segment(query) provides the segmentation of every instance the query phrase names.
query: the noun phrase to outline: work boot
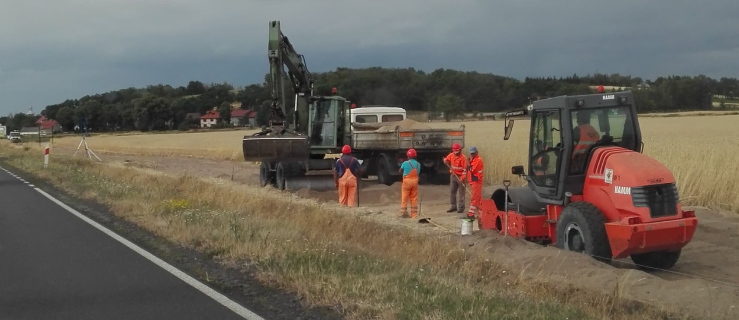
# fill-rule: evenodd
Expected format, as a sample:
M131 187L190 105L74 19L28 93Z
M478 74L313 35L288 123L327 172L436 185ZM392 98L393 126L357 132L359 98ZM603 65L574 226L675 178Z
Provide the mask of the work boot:
M457 212L458 213L464 213L465 209L466 208L462 207L458 209Z
M447 213L451 213L455 211L456 209L453 207L451 208L446 211Z

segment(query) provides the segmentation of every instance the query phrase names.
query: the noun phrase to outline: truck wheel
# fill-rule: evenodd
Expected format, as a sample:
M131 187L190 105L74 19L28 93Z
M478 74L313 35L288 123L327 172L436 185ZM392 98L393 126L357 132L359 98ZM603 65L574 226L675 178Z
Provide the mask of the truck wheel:
M389 169L390 166L386 157L382 156L378 159L377 170L377 175L379 184L384 184L390 187L395 181L394 177L390 174Z
M600 210L589 202L575 202L565 207L557 223L556 232L556 246L561 249L587 254L599 261L609 263L612 258L612 254L605 227L605 218Z
M269 184L273 186L275 185L275 176L274 172L271 172L267 163L263 162L260 165L260 183L261 187L265 187L268 183Z
M681 254L681 250L671 252L669 251L660 251L637 254L632 254L631 257L634 262L638 265L640 269L647 271L658 269L667 270L672 268L677 262Z
M276 180L275 185L278 190L285 190L285 182L286 176L285 163L280 162L276 165L275 180Z
M276 167L275 177L276 182L275 185L278 190L286 190L286 179L293 177L297 177L305 175L305 170L303 166L299 163L295 162L279 162Z

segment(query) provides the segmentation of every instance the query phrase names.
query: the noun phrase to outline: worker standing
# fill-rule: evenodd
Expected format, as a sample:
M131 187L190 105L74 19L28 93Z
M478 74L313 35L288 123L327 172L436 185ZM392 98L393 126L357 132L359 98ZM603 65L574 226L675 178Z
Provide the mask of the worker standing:
M470 155L470 160L468 170L468 176L471 189L471 201L469 210L466 217L473 220L476 216L477 211L481 203L482 198L481 191L482 193L483 176L484 164L482 159L478 154L477 148L473 146L469 149Z
M342 149L342 155L336 162L334 173L334 179L339 195L339 201L342 206L356 206L356 201L358 180L362 172L361 165L358 160L351 155L351 147L345 144Z
M401 206L401 217L406 217L408 213L407 208L408 202L410 198L411 213L410 218L416 218L418 214L418 208L417 204L418 200L418 190L420 170L420 163L414 159L417 155L415 149L409 149L407 152L408 161L403 162L399 171L403 176Z
M464 213L466 187L464 183L466 176L467 157L461 153L461 147L458 143L454 143L452 147L453 152L448 154L443 160L446 165L450 167L450 173L451 177L450 182L450 209L446 211L449 213L456 211L459 213Z

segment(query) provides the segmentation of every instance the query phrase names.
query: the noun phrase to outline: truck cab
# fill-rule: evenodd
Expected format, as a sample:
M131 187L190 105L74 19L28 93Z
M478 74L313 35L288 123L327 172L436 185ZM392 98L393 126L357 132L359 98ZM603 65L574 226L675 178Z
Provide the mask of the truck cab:
M396 107L373 105L369 105L358 108L351 109L351 123L378 123L402 121L406 119L406 110L400 107Z
M14 143L20 142L21 140L21 136L19 131L13 131L8 135L8 139L12 141Z

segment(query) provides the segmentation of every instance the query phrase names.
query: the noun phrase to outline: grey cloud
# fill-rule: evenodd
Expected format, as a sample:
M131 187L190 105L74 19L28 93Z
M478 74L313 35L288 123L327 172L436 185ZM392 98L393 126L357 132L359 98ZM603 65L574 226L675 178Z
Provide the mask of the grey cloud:
M241 85L261 81L268 69L266 56L267 24L268 20L281 20L284 31L299 52L304 54L312 71L327 71L341 66L356 67L376 66L413 67L430 71L436 68L452 68L496 73L521 78L525 76L565 76L573 73L614 72L651 78L662 75L703 73L714 77L739 76L739 2L732 0L701 1L573 1L531 0L527 1L421 0L391 1L216 0L212 1L178 0L71 0L37 1L0 0L0 110L0 114L22 111L32 102L37 111L45 105L84 95L133 86L161 83L184 86L191 78L209 82L229 81Z

